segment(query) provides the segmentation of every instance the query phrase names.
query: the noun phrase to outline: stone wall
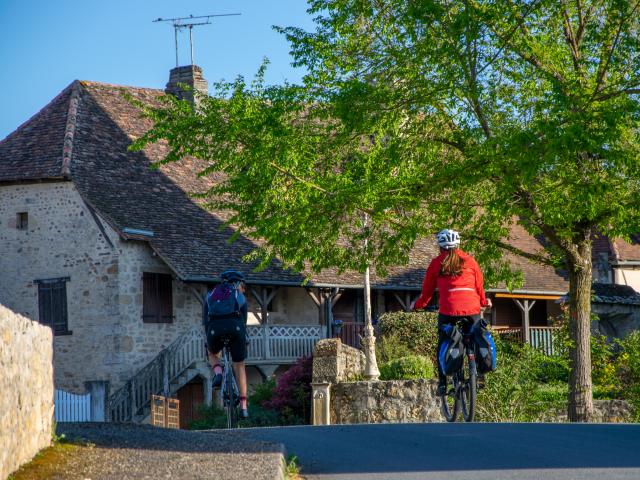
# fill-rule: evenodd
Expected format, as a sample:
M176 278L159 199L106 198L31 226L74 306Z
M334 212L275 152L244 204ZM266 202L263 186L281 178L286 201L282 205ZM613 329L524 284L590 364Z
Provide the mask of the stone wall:
M313 359L313 382L324 382L333 384L352 380L361 377L364 370L365 360L363 352L347 345L342 344L341 339L323 339L318 342L314 350Z
M4 479L22 464L28 461L41 449L50 446L54 408L53 399L54 392L53 379L53 355L51 330L0 305L0 479Z
M612 400L593 400L594 409L592 423L624 423L633 421L633 413L631 405L627 401L618 399ZM552 414L547 417L543 418L544 421L556 423L557 422L568 422L568 418L567 409L565 408Z
M363 382L348 382L332 385L330 392L330 416L331 424L379 423L398 423L441 422L440 401L436 394L437 380L395 380L393 381Z
M182 333L201 322L201 305L192 287L175 280L173 286L174 323L168 324L142 323L142 276L144 272L170 273L168 267L154 253L146 242L124 241L108 223L89 208L71 182L0 186L0 303L29 318L38 320L38 286L34 281L40 279L69 277L66 285L69 335L54 336L55 387L75 393L85 393L85 381L108 381L112 393ZM16 229L17 212L28 212L28 230Z
M57 387L83 394L85 380L109 380L111 369L117 368L117 360L111 352L118 349L118 333L116 329L119 308L117 235L102 221L103 231L71 182L52 183L26 184L0 187L0 292L0 303L33 320L38 320L38 286L34 280L68 277L66 285L69 335L59 335L54 338L55 378ZM25 211L28 215L28 230L16 229L16 214Z
M592 303L592 312L598 315L598 321L592 322L592 331L593 331L611 338L624 338L630 333L640 329L640 306L620 303Z

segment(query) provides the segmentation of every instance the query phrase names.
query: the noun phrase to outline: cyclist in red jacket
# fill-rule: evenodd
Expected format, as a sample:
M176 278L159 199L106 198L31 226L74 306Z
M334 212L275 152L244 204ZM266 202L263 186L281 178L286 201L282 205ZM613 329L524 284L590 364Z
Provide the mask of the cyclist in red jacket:
M439 294L439 308L438 325L439 337L438 352L444 339L442 328L442 324L454 324L461 320L466 320L467 329L481 319L481 308L486 307L491 307L491 300L486 298L483 286L483 275L477 263L473 257L459 249L460 239L457 231L446 229L436 234L441 254L432 260L427 269L423 282L421 295L411 307L417 310L423 309L428 305L437 287ZM439 379L438 395L443 395L446 387L446 378L438 367Z

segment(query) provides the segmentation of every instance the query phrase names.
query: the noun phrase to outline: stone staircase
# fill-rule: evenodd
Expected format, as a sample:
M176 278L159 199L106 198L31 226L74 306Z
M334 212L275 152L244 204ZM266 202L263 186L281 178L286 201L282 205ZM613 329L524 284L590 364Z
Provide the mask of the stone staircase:
M206 359L205 342L204 334L201 327L197 326L182 335L166 348L159 353L155 358L139 371L117 391L109 399L108 411L110 422L125 422L142 423L150 416L151 395L175 396L178 390L199 375L210 381L211 371Z

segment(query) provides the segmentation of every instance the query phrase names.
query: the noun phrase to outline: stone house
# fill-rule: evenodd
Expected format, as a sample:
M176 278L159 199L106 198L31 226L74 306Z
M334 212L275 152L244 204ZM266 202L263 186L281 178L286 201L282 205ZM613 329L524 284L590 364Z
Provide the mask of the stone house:
M113 408L107 415L121 419L144 418L150 392L168 391L183 400L184 411L211 398L210 373L206 366L200 329L203 296L226 268L235 267L247 273L249 289L249 379L255 382L285 368L301 355L310 354L317 340L331 335L332 318L344 320L343 339L355 344L363 322L362 276L354 272L324 271L302 286L303 276L274 263L261 272L253 272L241 259L256 246L252 240L242 236L230 245L233 228L223 226L227 214L207 211L190 193L206 191L215 179L195 176L203 165L196 159L150 168L166 155L166 146L158 143L138 153L127 148L151 126L122 94L153 105L164 92L156 89L120 86L75 80L45 107L0 143L0 303L53 329L56 387L80 394L88 381L108 384ZM502 327L547 325L547 318L556 312L555 300L567 290L566 278L554 270L513 257L512 262L524 271L524 287L516 292L495 288L492 323ZM419 242L411 253L408 265L391 268L388 277L372 276L374 317L391 310L405 309L418 294L427 263L437 254L436 245L427 240ZM199 67L190 66L173 69L166 91L175 93L177 80L207 91ZM540 247L536 239L515 228L512 241L532 252Z
M619 239L612 239L606 236L600 236L594 239L593 250L594 280L600 283L618 285L625 285L633 288L636 292L640 292L640 235L633 235L629 242Z

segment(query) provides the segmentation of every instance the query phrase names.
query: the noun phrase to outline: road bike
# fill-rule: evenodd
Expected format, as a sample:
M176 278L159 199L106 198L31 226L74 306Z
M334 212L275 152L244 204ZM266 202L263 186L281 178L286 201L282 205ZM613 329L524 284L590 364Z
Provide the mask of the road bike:
M463 320L456 323L453 328L458 330L462 335L462 350L463 362L460 369L451 375L446 377L446 387L445 392L441 397L441 408L443 415L448 422L455 422L461 409L463 417L466 422L472 422L475 416L475 412L477 392L477 375L476 352L476 345L473 339L473 324L467 320Z
M237 427L239 415L238 411L240 400L239 392L232 366L232 362L230 352L230 346L231 340L227 335L223 339L222 361L223 377L221 387L221 394L224 408L227 415L227 428L231 429Z

